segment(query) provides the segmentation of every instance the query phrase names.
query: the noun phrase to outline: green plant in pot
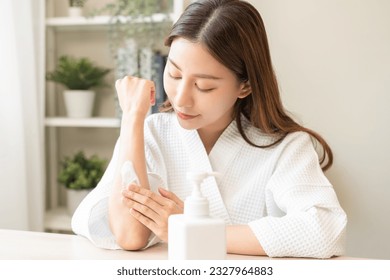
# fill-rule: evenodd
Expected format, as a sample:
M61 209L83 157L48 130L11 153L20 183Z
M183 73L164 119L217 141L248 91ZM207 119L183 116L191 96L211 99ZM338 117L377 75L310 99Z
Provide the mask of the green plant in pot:
M81 17L82 15L82 8L83 8L86 1L87 0L69 0L69 10L68 10L70 18L71 17Z
M95 96L95 91L91 88L98 88L107 86L104 82L104 78L111 70L107 68L99 67L87 58L84 57L80 58L76 58L64 55L60 57L57 66L55 70L47 73L46 78L48 80L61 84L67 88L64 92L64 97L66 109L68 117L77 118L87 118L92 116L93 107Z
M99 158L97 155L93 155L89 158L85 156L84 152L80 151L71 157L65 157L61 162L61 169L58 176L58 180L67 190L67 195L68 211L71 215L75 210L81 201L99 182L103 176L107 160Z

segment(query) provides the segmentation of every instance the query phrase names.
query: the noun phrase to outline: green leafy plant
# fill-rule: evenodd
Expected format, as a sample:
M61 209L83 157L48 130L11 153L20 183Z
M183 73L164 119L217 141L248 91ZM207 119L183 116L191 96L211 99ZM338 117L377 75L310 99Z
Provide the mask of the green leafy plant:
M154 48L157 44L161 44L164 38L167 34L172 24L172 20L170 16L172 3L172 0L116 0L106 4L99 9L94 10L91 14L92 16L104 14L110 15L109 35L110 41L110 48L116 60L117 50L125 45L127 40L132 39L137 41L138 47L150 47Z
M89 158L87 158L83 152L80 151L72 157L65 157L61 162L62 169L61 170L58 177L58 181L63 184L66 188L75 190L92 189L97 185L104 173L106 162L106 160L100 158L96 155L94 155Z
M69 56L61 56L59 59L58 64L55 70L51 72L47 73L46 78L47 80L56 82L62 84L66 87L71 90L87 90L93 87L103 87L107 85L103 81L104 76L112 70L96 66L94 63L87 58L76 58Z
M86 1L87 0L69 0L69 6L72 7L83 7Z

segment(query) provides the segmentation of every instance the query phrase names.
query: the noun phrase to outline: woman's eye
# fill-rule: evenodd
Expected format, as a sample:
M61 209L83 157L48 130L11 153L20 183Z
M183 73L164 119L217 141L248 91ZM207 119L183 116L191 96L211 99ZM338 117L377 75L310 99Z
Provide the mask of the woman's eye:
M182 78L179 76L174 75L170 73L168 73L169 77L175 80L178 80Z
M199 87L196 83L195 85L198 91L199 90L201 92L209 92L215 89L213 88L203 88Z
M213 90L213 88L209 89L204 89L198 88L199 91L204 92L209 92Z

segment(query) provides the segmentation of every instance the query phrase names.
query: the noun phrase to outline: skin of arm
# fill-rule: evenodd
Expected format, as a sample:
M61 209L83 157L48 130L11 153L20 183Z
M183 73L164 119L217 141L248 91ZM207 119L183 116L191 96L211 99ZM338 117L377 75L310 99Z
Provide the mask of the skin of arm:
M267 255L252 231L248 225L226 225L226 232L227 252L232 254L253 255Z
M142 188L148 189L149 185L147 177L144 143L144 123L147 111L155 97L150 98L149 96L154 94L154 86L152 82L132 77L127 77L117 81L116 87L120 104L123 112L121 126L119 156L115 173L115 178L109 200L109 221L111 230L113 233L119 246L126 250L138 250L144 247L147 243L151 231L131 215L129 209L123 202L122 190L123 188L121 174L120 170L124 162L128 160L132 162Z

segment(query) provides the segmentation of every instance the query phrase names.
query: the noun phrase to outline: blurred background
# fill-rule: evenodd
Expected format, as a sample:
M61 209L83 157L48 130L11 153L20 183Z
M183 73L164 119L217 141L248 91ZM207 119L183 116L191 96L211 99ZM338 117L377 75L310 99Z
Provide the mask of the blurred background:
M143 17L136 19L130 10L122 9L126 14L118 14L115 4L120 1L16 0L1 0L0 6L0 228L70 233L69 189L89 189L86 184L74 184L70 187L58 182L58 175L69 167L80 172L100 166L91 158L94 154L104 161L109 161L118 133L120 113L117 105L113 83L117 77L130 72L153 78L158 84L168 50L162 46L160 37L190 1L173 0L135 1L141 3ZM390 259L390 223L388 217L390 213L390 125L390 53L390 2L386 0L315 0L277 1L251 0L252 4L258 9L263 18L268 35L272 57L285 107L298 121L320 133L333 148L335 160L333 166L326 174L334 186L342 206L348 214L347 241L347 255L354 257ZM102 79L108 86L94 88L95 95L90 116L70 117L65 100L66 85L45 79L47 73L57 70L60 56L87 58L97 67L111 69ZM86 154L82 165L73 158L79 150ZM150 20L154 25L149 29L138 23ZM65 157L73 164L64 167ZM165 95L160 88L161 98Z

